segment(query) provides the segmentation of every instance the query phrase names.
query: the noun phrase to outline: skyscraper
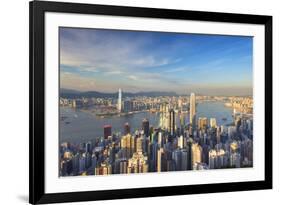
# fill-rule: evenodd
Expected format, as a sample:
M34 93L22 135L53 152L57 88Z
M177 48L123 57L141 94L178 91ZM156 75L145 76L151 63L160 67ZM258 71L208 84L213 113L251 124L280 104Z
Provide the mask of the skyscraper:
M240 153L234 152L236 153L232 153L230 156L230 165L231 167L240 168L241 165L240 160L241 162L241 157Z
M111 137L111 127L112 129L111 125L105 125L104 128L104 139L107 139L110 135Z
M169 123L168 130L172 136L173 135L175 134L175 111L172 109L170 109L169 112Z
M193 124L197 122L195 122L196 112L196 98L194 93L191 93L190 98L190 123Z
M182 150L178 149L172 152L172 158L175 164L175 169L176 171L180 171L181 169L181 151Z
M178 136L178 147L181 149L183 149L184 145L184 138L182 134L179 138Z
M149 121L147 119L143 119L142 124L142 128L146 137L150 136L149 135Z
M182 151L181 149L181 170L187 170L188 168L188 155L187 150L183 149Z
M180 125L182 129L185 125L185 115L182 113L180 113Z
M208 122L207 118L205 117L200 117L198 120L198 129L202 130L207 128Z
M133 101L126 99L128 100L124 100L123 107L123 112L127 113L133 111Z
M193 166L197 163L201 163L202 161L202 147L197 143L193 144L192 145L192 166Z
M126 135L130 133L130 126L128 122L124 124L124 135Z
M123 159L120 161L120 171L118 171L122 174L127 173L128 161L129 160Z
M162 160L164 154L164 150L165 149L161 148L157 151L157 172L161 172L163 168L162 166L162 162L163 158Z
M133 144L131 135L129 134L125 135L121 138L121 147L123 154L123 156L121 156L126 158L127 158L127 159L131 157L132 152L132 148L131 150Z
M143 151L143 139L140 137L138 137L136 141L136 150L138 153L142 153Z
M213 128L217 127L216 118L210 118L210 127Z
M180 111L182 109L182 105L183 103L181 97L178 99L178 107Z
M163 129L167 129L168 127L168 118L169 108L167 103L165 102L164 104L163 102L160 106L160 119L159 126Z
M85 147L85 151L89 153L93 152L92 151L92 144L93 143L89 142L87 143L86 143Z
M119 88L118 93L118 103L117 108L120 113L122 110L122 92L121 88Z

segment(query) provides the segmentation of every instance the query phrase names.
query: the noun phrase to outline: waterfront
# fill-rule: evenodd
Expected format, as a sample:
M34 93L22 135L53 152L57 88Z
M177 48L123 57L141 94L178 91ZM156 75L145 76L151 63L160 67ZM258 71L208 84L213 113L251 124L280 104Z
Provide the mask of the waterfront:
M157 127L159 126L159 122L160 114L158 113L142 112L124 116L113 116L102 118L98 117L94 114L87 112L82 111L78 109L74 109L67 107L60 107L61 116L67 117L62 121L60 121L60 142L68 142L75 143L86 142L95 138L103 136L103 126L107 124L112 125L112 132L122 132L124 124L127 122L130 124L132 131L141 128L141 123L144 118L146 118L149 120L150 126ZM224 106L224 103L216 101L217 102L202 102L197 104L197 117L216 118L218 126L225 125L229 124L233 122L232 117L232 109ZM177 128L179 125L179 114L176 114L175 118ZM185 122L189 124L189 115L185 113ZM223 120L224 117L227 120Z

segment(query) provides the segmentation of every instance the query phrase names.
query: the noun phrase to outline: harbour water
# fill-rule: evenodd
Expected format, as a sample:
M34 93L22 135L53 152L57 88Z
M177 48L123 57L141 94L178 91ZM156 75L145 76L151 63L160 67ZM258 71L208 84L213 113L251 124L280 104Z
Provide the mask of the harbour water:
M159 126L160 113L143 112L137 113L131 115L119 116L112 116L103 118L99 117L92 113L66 107L60 107L60 117L64 116L64 120L60 122L60 142L68 142L75 143L86 142L95 138L103 136L103 126L107 124L112 125L112 132L123 132L123 127L126 122L130 123L131 131L141 128L143 118L148 118L150 126L157 127ZM225 125L229 124L233 122L232 115L232 109L224 106L224 102L202 102L197 105L196 114L197 118L199 117L216 118L217 124L220 125ZM179 126L180 118L179 114L176 114L176 125ZM188 114L185 114L185 122L188 123L189 122L189 118Z

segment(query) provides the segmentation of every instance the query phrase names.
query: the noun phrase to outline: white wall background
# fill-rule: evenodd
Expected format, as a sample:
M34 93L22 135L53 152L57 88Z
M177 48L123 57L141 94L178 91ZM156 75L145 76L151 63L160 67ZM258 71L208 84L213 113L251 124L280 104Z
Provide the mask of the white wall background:
M0 105L0 178L0 204L27 204L28 200L28 88L28 48L29 44L28 21L28 0L18 0L10 1L6 0L1 2L0 23L1 23L0 40ZM176 9L194 10L256 14L273 15L273 64L274 74L273 78L274 94L274 139L274 190L210 194L151 198L93 202L79 203L80 204L113 204L117 205L146 204L208 204L209 205L221 203L226 203L229 205L249 203L249 204L264 203L273 203L281 200L280 190L281 186L280 177L280 158L281 154L280 150L281 142L280 128L281 104L280 92L281 84L279 78L281 75L280 69L281 65L280 54L281 56L281 7L278 0L258 0L254 1L246 0L195 0L191 1L183 0L155 0L151 1L139 0L72 0L72 2L81 2L102 4L165 8Z

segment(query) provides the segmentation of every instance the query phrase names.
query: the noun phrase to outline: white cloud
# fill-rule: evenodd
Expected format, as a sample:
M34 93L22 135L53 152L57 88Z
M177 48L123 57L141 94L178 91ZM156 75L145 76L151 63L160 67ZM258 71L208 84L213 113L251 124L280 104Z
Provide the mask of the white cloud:
M125 73L119 70L115 70L115 71L104 72L105 75L119 75Z
M111 35L107 36L99 35L95 32L89 32L81 29L79 32L70 32L72 36L71 38L67 37L61 38L60 63L67 66L76 67L82 70L93 72L97 72L97 70L109 74L119 74L128 72L148 67L156 67L169 65L180 61L180 59L174 60L164 56L162 56L156 52L144 52L142 48L150 43L149 39L145 38L137 38L132 41L117 35Z
M97 68L93 67L80 67L79 69L80 71L84 71L96 73L100 72Z
M130 78L129 79L133 80L137 80L137 77L134 75L130 75L126 77Z

